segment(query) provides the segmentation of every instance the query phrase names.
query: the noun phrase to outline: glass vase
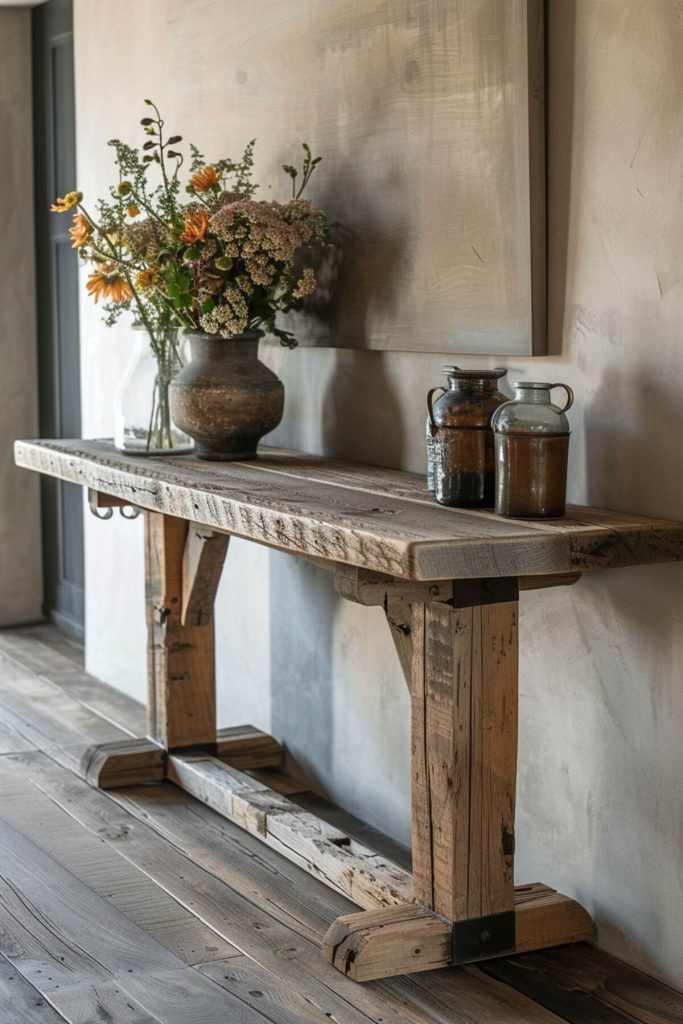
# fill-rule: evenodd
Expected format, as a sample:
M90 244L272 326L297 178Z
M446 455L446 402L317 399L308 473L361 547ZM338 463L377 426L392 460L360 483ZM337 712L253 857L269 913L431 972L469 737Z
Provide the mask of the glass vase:
M115 396L115 446L119 451L142 456L179 455L193 452L193 440L175 425L170 417L169 398L169 384L185 363L182 355L183 339L176 330L169 329L156 339L153 347L148 334L144 329L135 329L136 343L135 351L116 389Z

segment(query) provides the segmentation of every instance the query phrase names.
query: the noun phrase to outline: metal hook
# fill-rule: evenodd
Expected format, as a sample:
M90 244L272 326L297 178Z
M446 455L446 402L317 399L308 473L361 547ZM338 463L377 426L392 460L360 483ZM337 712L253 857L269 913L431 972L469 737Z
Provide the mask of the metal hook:
M101 520L108 520L112 518L113 514L113 508L109 507L101 509L90 503L90 510L93 515L97 518Z
M121 506L119 509L120 514L124 519L131 520L136 519L140 514L140 509L132 506Z

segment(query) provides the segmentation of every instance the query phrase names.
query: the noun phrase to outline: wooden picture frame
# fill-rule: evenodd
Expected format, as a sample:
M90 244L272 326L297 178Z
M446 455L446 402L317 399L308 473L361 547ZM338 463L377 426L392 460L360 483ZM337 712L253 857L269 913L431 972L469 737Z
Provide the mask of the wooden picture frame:
M253 0L248 4L227 0L216 11L215 36L220 38L220 69L210 59L187 10L177 4L178 25L169 59L179 81L193 81L193 90L174 95L177 124L195 124L208 135L197 139L208 159L227 148L231 152L256 136L256 175L265 183L256 197L285 200L292 190L281 165L299 162L303 140L323 159L306 193L338 225L339 251L324 256L319 268L320 289L308 302L305 315L293 314L288 325L302 344L351 348L517 356L545 353L546 326L544 28L544 0L347 0L341 3L318 0Z

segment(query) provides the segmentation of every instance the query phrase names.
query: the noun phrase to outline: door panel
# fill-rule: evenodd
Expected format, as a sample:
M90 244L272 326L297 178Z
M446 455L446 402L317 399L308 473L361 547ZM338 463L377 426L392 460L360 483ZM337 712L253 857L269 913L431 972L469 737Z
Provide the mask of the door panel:
M35 165L38 319L40 390L40 433L48 437L78 437L81 431L77 253L71 248L68 232L70 216L49 214L50 202L76 187L73 34L71 0L51 0L33 10ZM42 495L45 589L45 614L72 632L83 632L84 604L83 510L81 489L65 483L43 478Z

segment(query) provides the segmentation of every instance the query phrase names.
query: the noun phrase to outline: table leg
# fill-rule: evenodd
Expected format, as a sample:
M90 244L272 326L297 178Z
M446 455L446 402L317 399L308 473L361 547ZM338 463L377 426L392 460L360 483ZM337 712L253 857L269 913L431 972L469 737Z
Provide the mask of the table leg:
M183 566L188 538L189 523L185 520L152 512L145 512L145 555L148 644L148 735L167 750L215 742L216 732L213 602L221 571L213 574L214 586L204 594L203 616L196 616L192 624L183 622ZM225 555L228 537L213 533L214 557L221 568Z
M157 782L169 777L168 751L186 752L195 757L199 751L241 770L280 766L284 755L280 743L249 725L216 731L215 688L215 657L213 607L230 536L172 516L145 511L145 582L148 641L148 738L119 741L89 748L82 760L82 772L90 783L106 790L146 782Z
M455 922L513 913L514 820L517 753L517 677L518 673L517 600L456 609L444 604L424 604L414 616L412 760L413 868L416 901Z
M326 959L356 980L366 980L545 947L589 937L594 929L589 915L578 903L540 883L514 887L514 825L517 755L518 658L518 597L515 581L503 580L464 585L455 584L450 602L414 603L400 616L387 617L393 630L400 619L402 638L398 657L406 664L407 625L411 650L413 875L414 903L344 916L333 923L324 941Z

